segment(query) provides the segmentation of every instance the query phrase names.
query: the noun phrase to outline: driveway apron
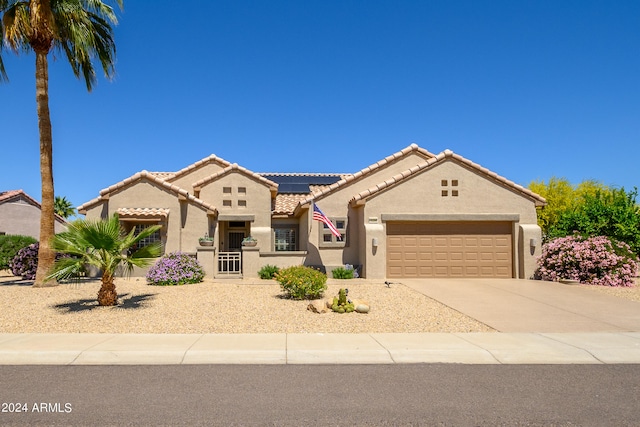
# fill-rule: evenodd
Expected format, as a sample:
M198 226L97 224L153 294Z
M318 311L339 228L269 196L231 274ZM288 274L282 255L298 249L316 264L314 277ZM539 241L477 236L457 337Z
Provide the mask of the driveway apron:
M511 279L401 279L399 282L462 313L471 317L501 332L617 332L640 331L640 302L631 301L593 291L577 285L569 285L553 282Z

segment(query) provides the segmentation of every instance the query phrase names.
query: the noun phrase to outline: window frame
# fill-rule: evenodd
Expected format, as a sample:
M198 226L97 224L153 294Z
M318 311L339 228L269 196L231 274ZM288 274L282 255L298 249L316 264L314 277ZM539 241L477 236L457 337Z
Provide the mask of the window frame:
M290 252L299 250L299 226L296 224L280 224L272 226L273 234L273 248L274 252ZM285 241L286 249L278 249L279 245L278 240L278 231L286 231L290 233L289 238L293 235L293 243L289 241Z
M328 217L328 218L340 233L342 237L342 240L338 240L337 236L333 235L326 224L319 222L319 231L318 246L322 248L341 248L347 246L348 236L347 232L348 228L348 217ZM338 227L339 222L343 222L343 227ZM325 239L330 236L330 241Z

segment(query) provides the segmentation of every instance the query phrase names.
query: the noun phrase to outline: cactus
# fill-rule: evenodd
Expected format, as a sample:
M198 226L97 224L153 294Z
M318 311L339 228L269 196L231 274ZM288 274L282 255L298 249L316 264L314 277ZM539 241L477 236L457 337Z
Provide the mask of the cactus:
M347 299L348 289L340 289L338 296L333 298L332 311L339 313L348 313L353 312L355 308L353 303Z

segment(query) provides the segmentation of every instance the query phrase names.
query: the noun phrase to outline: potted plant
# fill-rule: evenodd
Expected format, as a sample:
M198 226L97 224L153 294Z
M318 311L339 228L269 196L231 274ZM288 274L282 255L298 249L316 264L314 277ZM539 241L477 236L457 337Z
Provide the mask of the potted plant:
M201 246L213 246L214 242L214 238L208 235L208 233L205 233L204 237L200 237L199 240L200 247Z
M242 240L242 246L245 246L252 247L257 245L257 240L251 236L248 236Z

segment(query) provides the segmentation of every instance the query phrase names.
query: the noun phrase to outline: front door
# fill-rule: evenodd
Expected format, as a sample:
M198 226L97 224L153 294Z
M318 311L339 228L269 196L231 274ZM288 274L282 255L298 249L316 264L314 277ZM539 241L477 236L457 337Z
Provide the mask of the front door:
M242 242L245 237L245 233L236 231L230 231L228 235L228 247L230 252L240 252L242 247Z

